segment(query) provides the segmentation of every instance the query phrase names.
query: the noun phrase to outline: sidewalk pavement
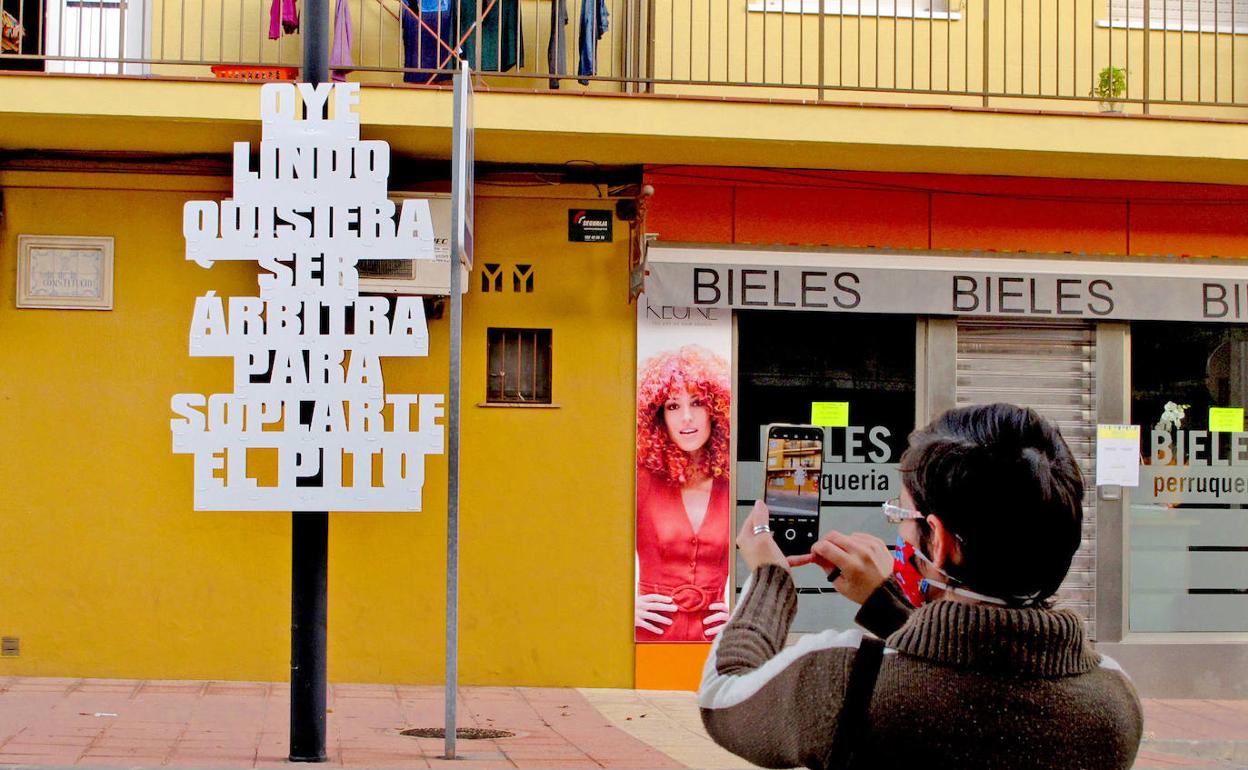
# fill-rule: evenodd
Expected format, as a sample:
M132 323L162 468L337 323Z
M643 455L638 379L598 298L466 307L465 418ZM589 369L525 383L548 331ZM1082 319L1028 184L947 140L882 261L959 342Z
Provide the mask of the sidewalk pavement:
M515 736L488 740L459 740L459 760L442 760L443 740L403 736L405 728L440 727L444 711L440 686L339 685L329 687L327 750L331 767L498 768L748 768L752 766L715 746L703 732L693 693L601 689L476 687L461 688L461 726L507 730ZM0 766L261 768L286 766L290 688L279 683L20 678L0 678ZM1136 770L1180 768L1248 768L1248 701L1151 700L1145 702L1145 742Z

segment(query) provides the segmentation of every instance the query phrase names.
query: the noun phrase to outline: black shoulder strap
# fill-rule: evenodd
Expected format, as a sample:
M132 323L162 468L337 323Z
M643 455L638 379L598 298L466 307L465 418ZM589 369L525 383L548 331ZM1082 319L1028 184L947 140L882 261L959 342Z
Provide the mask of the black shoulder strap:
M869 707L882 661L884 649L884 642L876 637L864 636L851 667L843 703L839 715L826 767L832 770L844 770L849 768L860 740L866 730Z

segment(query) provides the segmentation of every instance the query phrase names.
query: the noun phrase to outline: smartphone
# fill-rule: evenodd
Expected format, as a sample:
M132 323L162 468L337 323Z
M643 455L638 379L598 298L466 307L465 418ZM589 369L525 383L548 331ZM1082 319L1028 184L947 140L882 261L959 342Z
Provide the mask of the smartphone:
M763 499L770 512L769 524L775 540L785 555L808 554L819 535L820 499L824 434L822 428L805 425L770 425L767 429Z

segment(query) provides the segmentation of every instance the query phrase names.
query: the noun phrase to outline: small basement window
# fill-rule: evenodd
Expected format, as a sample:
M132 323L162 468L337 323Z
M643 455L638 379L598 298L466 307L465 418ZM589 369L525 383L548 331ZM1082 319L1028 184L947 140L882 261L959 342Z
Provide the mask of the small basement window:
M487 404L552 404L552 333L550 329L489 328L487 344Z

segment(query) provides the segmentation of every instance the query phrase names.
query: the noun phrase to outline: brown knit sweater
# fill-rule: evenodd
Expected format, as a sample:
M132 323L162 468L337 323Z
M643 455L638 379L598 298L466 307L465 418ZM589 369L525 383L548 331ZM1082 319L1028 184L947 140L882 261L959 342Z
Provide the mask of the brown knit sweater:
M912 611L889 581L866 601L855 620L887 642L863 734L858 736L854 767L915 769L1042 768L1057 770L1130 768L1142 735L1141 707L1133 686L1117 664L1093 651L1075 614L1064 610L1012 609L942 600ZM863 633L856 630L808 635L789 648L783 646L796 609L797 592L787 570L766 565L755 571L732 618L711 650L699 695L704 725L716 742L751 762L767 767L826 768L849 673Z

